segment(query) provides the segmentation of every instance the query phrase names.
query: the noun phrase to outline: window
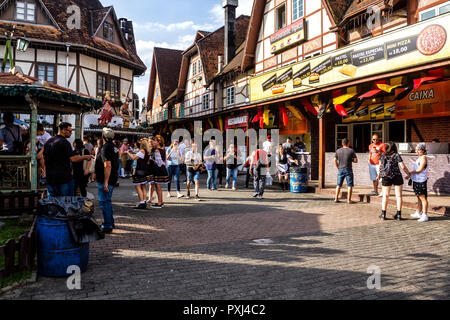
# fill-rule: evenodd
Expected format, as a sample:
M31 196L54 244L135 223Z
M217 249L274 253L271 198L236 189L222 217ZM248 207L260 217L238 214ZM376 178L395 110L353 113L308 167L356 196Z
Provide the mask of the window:
M197 62L194 62L192 66L192 76L193 78L196 74L197 76Z
M435 17L435 16L444 14L450 12L450 1L448 1L443 4L430 9L426 11L421 12L420 17L420 21L422 21Z
M111 98L116 99L120 99L120 92L119 79L117 78L111 77L110 82L111 83L110 90L111 94Z
M99 74L98 77L97 83L98 89L98 93L97 91L98 96L102 97L102 99L105 95L105 92L108 91L107 84L107 80L106 75Z
M103 26L103 34L104 38L110 41L114 41L114 36L113 27L111 23L105 22Z
M155 91L155 98L159 97L159 86L156 86Z
M232 87L228 87L227 90L227 106L229 106L235 104L235 88L234 86Z
M293 0L293 21L295 21L303 17L304 13L304 11L303 0Z
M198 73L201 73L202 71L202 65L200 60L198 60Z
M203 110L209 110L209 94L204 94L202 98L202 104Z
M285 4L283 4L276 9L276 20L277 18L276 27L276 31L277 31L285 27L286 25L286 8Z
M335 137L336 137L335 149L337 149L342 146L342 140L345 138L350 139L349 132L349 126L347 125L336 125L336 133Z
M25 1L17 1L16 4L16 19L21 20L30 21L34 22L35 20L35 4L33 3L29 3Z
M38 64L37 69L37 77L38 79L52 83L56 83L55 78L55 66L53 65Z
M113 99L119 100L120 98L120 81L119 79L105 74L100 74L99 72L97 79L97 96L99 96L103 98L105 95L106 91L110 91L111 97Z

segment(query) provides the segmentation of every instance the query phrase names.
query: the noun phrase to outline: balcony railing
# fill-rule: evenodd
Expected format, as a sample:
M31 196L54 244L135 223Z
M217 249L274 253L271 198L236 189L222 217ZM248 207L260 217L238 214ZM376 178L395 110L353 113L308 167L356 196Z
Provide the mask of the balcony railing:
M31 177L30 172L31 168L30 163L32 158L28 156L0 156L0 190L25 190L31 188Z

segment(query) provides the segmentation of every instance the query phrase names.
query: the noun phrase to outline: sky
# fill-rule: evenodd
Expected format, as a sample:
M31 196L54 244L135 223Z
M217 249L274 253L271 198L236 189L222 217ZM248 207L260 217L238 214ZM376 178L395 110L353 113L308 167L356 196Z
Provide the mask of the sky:
M224 10L222 7L222 0L125 0L100 0L104 6L113 5L118 18L123 17L133 21L135 35L138 54L148 68L144 77L135 78L135 92L139 95L140 101L144 96L147 101L147 95L150 71L154 47L159 47L185 50L192 44L197 30L209 31L213 31L224 25ZM253 3L253 0L239 0L239 6L237 9L237 16L243 14L250 15Z

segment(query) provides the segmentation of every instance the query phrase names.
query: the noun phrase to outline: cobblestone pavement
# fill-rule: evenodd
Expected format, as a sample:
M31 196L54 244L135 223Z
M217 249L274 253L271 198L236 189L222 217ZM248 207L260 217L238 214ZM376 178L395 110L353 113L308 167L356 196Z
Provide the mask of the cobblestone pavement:
M202 201L171 198L166 200L166 208L140 211L130 209L136 198L134 190L129 181L121 180L121 185L113 194L117 230L105 240L91 244L91 254L88 270L82 274L82 290L69 291L66 286L66 280L40 277L36 283L5 294L0 299L177 299L181 300L192 299L379 299L450 299L449 239L450 219L435 215L425 225L409 219L410 210L405 210L404 215L407 220L400 222L389 220L382 223L378 218L380 205L364 204L334 204L331 198L312 194L296 195L271 188L262 201L252 198L252 190L224 191L201 190ZM367 289L368 266L379 266L381 273L381 290ZM256 239L271 239L271 243L256 243ZM100 211L96 207L96 217L100 219ZM96 189L90 186L90 192L96 193Z

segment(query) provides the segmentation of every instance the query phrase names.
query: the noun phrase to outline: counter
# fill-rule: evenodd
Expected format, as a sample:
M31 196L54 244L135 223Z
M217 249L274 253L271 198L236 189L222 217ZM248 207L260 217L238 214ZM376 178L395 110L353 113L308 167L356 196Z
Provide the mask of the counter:
M450 195L450 154L429 154L427 157L429 168L428 192L436 194ZM353 168L355 181L355 185L374 186L370 178L368 167L368 153L358 153L357 156L359 160L358 164L353 164ZM325 178L327 184L336 184L337 180L337 170L334 165L334 159L335 153L326 153L326 167ZM418 157L417 155L408 153L409 154L401 154L403 160L408 169L412 171L414 167L414 164ZM404 190L413 191L412 186L409 186L405 179Z

